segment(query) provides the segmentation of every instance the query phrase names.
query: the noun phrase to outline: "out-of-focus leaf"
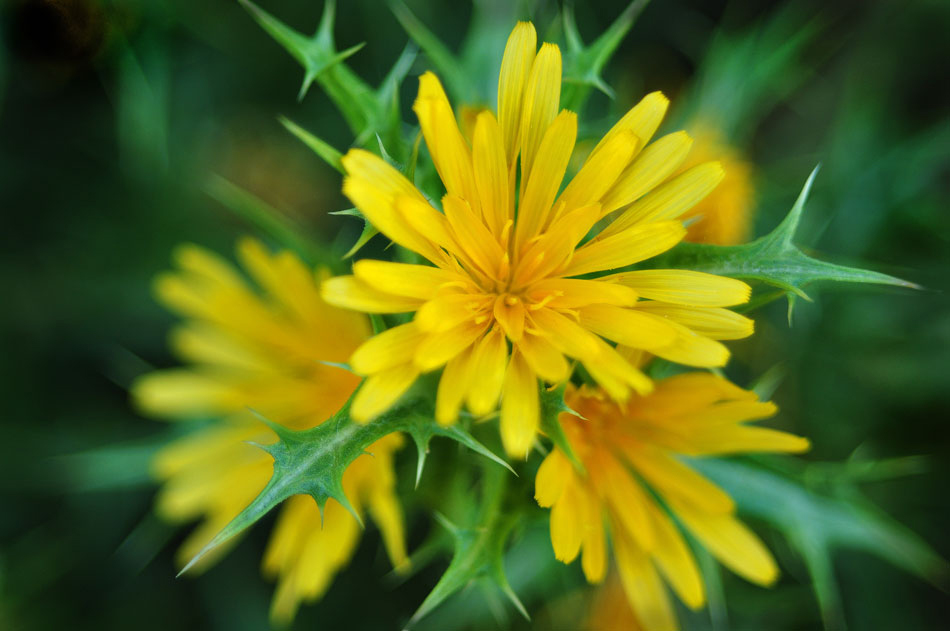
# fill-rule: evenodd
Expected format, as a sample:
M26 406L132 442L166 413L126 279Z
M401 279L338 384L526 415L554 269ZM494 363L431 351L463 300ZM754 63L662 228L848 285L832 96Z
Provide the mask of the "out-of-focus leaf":
M950 565L918 536L886 515L856 494L846 497L830 497L816 493L790 478L749 463L711 459L695 459L690 463L725 488L736 501L741 511L768 522L784 534L801 554L812 577L826 627L844 628L837 587L834 582L831 560L836 549L851 548L872 554L940 587L945 587L950 576Z
M335 500L360 520L343 491L342 478L347 467L357 458L365 454L372 443L391 433L404 432L410 435L419 450L419 456L423 461L430 439L434 436L448 437L507 467L505 463L459 427L446 428L433 421L432 403L429 397L410 394L375 420L365 424L353 423L349 413L352 398L330 419L312 429L295 431L260 417L278 436L278 442L268 445L257 445L274 458L274 472L267 485L255 499L202 549L180 572L185 573L207 554L245 530L284 500L294 495L307 494L312 496L322 511L328 499Z
M423 24L401 0L388 0L390 9L406 32L412 39L426 54L432 62L446 85L451 95L457 102L466 103L472 102L474 95L471 88L471 82L467 80L461 64L454 54Z
M655 260L656 266L688 269L743 279L759 281L784 290L790 301L796 296L810 300L804 289L812 283L829 281L838 282L882 284L912 288L920 288L913 283L881 273L821 261L805 254L793 241L807 197L818 171L817 167L809 177L792 209L783 221L769 234L750 243L733 246L682 243L665 255Z
M303 228L291 218L252 194L218 175L211 175L205 185L205 192L228 209L249 222L267 234L281 245L295 251L311 263L318 263L334 269L339 267L338 257L318 246L315 239L307 237Z
M587 99L592 88L598 89L610 98L614 97L613 91L601 77L601 72L646 5L650 0L633 0L605 31L593 42L588 46L584 45L579 34L571 5L567 2L562 10L563 25L567 46L565 61L562 106L573 111L580 111Z
M521 516L519 512L502 511L506 482L504 472L492 467L484 471L481 503L473 524L462 526L454 524L443 516L436 514L437 520L452 535L454 542L454 552L448 568L412 617L407 626L411 627L449 597L476 579L486 578L499 588L525 618L530 619L525 608L511 587L505 574L503 562L506 544Z
M754 129L754 123L763 119L779 100L804 82L820 64L820 59L804 59L806 49L828 26L826 16L804 16L805 9L794 3L788 3L760 22L739 33L724 30L716 34L707 50L689 52L702 62L689 93L682 101L688 108L681 112L681 122L711 119L724 137L735 143L741 143ZM829 46L824 53L830 55L834 48Z
M279 120L286 129L304 143L328 164L341 173L345 173L341 162L342 154L329 144L301 127L286 117L280 117Z
M123 168L143 182L155 182L157 174L165 173L168 168L169 85L170 75L164 53L158 46L144 46L141 54L137 54L129 43L121 39L121 51L118 57L117 79L116 112L117 133Z

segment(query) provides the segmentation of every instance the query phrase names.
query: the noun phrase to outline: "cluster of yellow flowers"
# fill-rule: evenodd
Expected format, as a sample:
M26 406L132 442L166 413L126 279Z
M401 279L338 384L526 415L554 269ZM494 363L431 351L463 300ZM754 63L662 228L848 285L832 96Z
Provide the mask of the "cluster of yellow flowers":
M612 272L661 254L684 239L733 244L747 236L750 177L741 160L727 155L726 189L710 198L725 174L721 165L682 131L653 139L669 105L662 93L647 94L596 144L572 179L562 187L577 137L577 116L559 107L563 63L557 45L538 46L534 25L519 22L508 39L499 77L497 112L479 111L466 140L437 76L423 74L414 107L428 150L446 192L439 209L385 159L356 148L343 157L345 194L381 233L426 261L415 264L363 259L353 265L353 275L331 278L308 269L291 253L268 254L256 241L243 241L237 250L257 289L222 259L191 245L178 251L179 271L158 279L157 295L187 320L173 335L173 347L191 368L156 372L139 380L133 392L142 410L161 417L218 416L222 421L168 446L155 461L155 474L166 482L157 502L162 515L179 522L204 515L207 521L182 546L182 559L188 559L261 491L271 474L270 457L243 441L273 442L273 433L245 410L249 407L292 429L313 427L331 416L356 390L350 411L355 422L368 423L395 403L423 373L441 370L434 415L440 425L455 424L463 407L476 418L499 411L501 440L510 457L528 458L540 429L539 391L543 384L569 384L561 424L573 453L550 450L536 477L536 502L550 510L550 531L555 557L568 564L580 554L584 573L593 584L605 579L611 546L623 589L642 626L660 631L677 627L661 576L687 606L698 607L704 603L704 584L676 520L730 569L756 583L769 584L777 575L776 565L760 540L736 518L731 497L680 460L680 456L802 451L807 440L745 423L774 415L775 406L705 370L654 381L640 369L654 356L697 369L722 367L730 356L722 342L752 335L753 321L727 308L749 301L750 288L738 280L686 270L654 269ZM279 580L272 614L281 621L292 617L300 601L317 598L351 555L360 533L356 520L331 499L323 516L309 497L294 497L283 509L264 560L264 570ZM403 439L392 433L349 466L343 485L357 512L368 511L378 525L394 566L406 565L402 517L394 492L393 458ZM407 322L372 336L365 314L413 314ZM578 363L598 386L569 385Z

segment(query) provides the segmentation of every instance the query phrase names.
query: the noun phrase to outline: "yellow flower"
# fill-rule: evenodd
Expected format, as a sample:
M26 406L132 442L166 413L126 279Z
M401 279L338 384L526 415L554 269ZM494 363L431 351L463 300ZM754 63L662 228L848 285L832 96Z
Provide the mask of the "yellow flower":
M695 561L670 513L722 563L750 581L765 585L773 582L779 573L773 559L761 541L735 517L734 501L721 489L682 462L677 456L700 456L757 452L799 452L808 448L807 440L781 431L744 425L746 421L767 418L777 412L773 403L758 401L755 395L709 373L683 374L658 382L652 394L618 404L600 391L584 387L568 390L567 403L578 415L563 412L559 418L571 447L586 471L581 474L562 451L555 447L542 463L536 476L536 499L542 507L551 507L550 528L555 557L568 564L582 552L582 568L589 582L602 582L607 569L607 539L608 531L625 593L641 624L651 631L669 631L677 626L661 575L687 607L697 608L705 604L704 586Z
M735 245L748 241L751 232L754 200L753 172L752 165L744 159L740 152L725 141L715 126L709 123L699 122L692 129L695 135L694 148L684 165L684 170L715 157L723 166L725 175L719 186L703 200L682 216L684 220L695 219L688 227L685 241L721 245Z
M530 449L539 425L538 378L550 383L564 381L572 370L567 358L578 360L612 397L622 402L633 392L648 393L652 382L629 361L642 351L691 366L722 366L730 353L715 339L736 339L752 334L752 321L723 308L748 301L750 287L737 280L682 270L627 271L607 276L591 276L637 263L672 248L686 233L678 217L714 188L723 175L718 163L704 163L670 179L685 158L692 141L681 131L649 143L669 104L661 93L652 93L631 109L597 144L575 176L558 194L577 139L577 115L559 109L562 58L556 45L545 43L536 53L536 32L530 23L518 23L507 42L499 78L498 119L487 109L477 115L471 146L465 141L440 82L432 73L423 74L414 107L431 156L447 192L438 211L409 180L382 159L364 150L351 150L344 158L344 192L372 223L395 242L425 257L432 265L363 260L353 264L353 275L327 280L322 290L329 303L371 313L416 313L411 321L381 333L361 346L349 360L355 372L369 377L353 401L352 414L357 421L368 421L394 403L422 373L444 368L437 395L436 418L442 424L454 423L463 404L477 417L493 412L501 399L501 435L507 452L523 457Z
M187 319L172 334L173 349L190 367L157 371L140 378L132 389L137 404L145 413L174 420L210 416L221 421L173 442L154 457L153 473L165 483L157 497L157 510L163 518L177 522L204 520L179 549L179 563L186 563L263 490L273 471L271 456L246 442L274 443L276 435L246 410L252 408L274 421L299 430L315 426L338 410L358 385L359 377L323 362L342 362L371 334L365 316L328 306L319 295L319 279L292 252L269 253L257 242L249 239L238 244L240 259L261 291L257 291L230 264L208 251L193 245L182 246L175 255L180 270L158 277L155 290L161 302ZM322 520L315 501L308 496L295 496L285 503L264 558L263 571L279 581L271 611L276 621L290 621L300 602L320 597L337 571L349 560L360 537L360 524L333 499L327 502ZM394 493L393 454L403 443L402 435L392 434L375 443L344 472L343 488L358 514L368 510L379 527L392 563L399 568L406 563L402 516Z

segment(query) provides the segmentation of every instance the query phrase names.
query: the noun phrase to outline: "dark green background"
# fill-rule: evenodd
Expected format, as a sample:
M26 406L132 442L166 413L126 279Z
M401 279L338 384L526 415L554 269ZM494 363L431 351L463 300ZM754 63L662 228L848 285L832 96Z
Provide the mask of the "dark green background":
M326 215L347 205L339 192L339 176L279 126L275 117L286 114L342 149L353 140L318 85L298 104L299 68L234 2L99 2L95 0L12 0L0 8L0 403L0 491L0 629L264 629L272 586L259 577L258 566L269 523L259 524L226 560L198 580L174 579L173 551L184 532L159 524L149 511L154 488L145 471L149 454L170 434L167 425L135 416L124 389L149 366L173 365L164 343L172 319L150 297L150 279L167 265L172 247L187 239L229 255L235 238L252 229L202 192L210 173L221 174L302 222L314 237L344 247L359 233L355 219ZM785 214L814 164L823 164L798 242L829 260L863 265L920 283L925 290L816 288L814 304L799 303L791 330L782 303L759 312L757 336L737 344L734 377L743 384L782 361L787 375L776 394L783 424L813 439L809 460L879 459L920 455L910 466L916 473L861 485L870 498L949 557L948 426L950 419L950 303L946 293L950 271L950 76L950 13L944 1L775 4L656 0L643 14L604 73L623 107L647 90L662 89L683 109L694 105L705 52L717 32L721 47L778 15L792 25L818 20L823 28L801 51L781 101L750 107L737 125L737 139L760 169L757 235L766 232ZM438 564L396 588L380 578L388 569L372 531L321 603L302 608L295 629L392 629L409 616L440 575ZM851 629L938 629L950 618L947 594L864 554L843 552L834 559ZM805 571L786 544L766 531L787 577L770 592L727 580L732 629L813 629L821 624ZM408 39L381 2L341 1L336 32L339 47L368 42L348 63L373 85L381 79ZM414 1L410 8L446 42L461 41L471 12L469 4ZM582 36L590 41L623 9L623 2L578 2L576 13ZM320 10L310 2L262 0L263 7L304 32L315 27ZM410 514L412 544L430 528L428 514ZM537 598L532 600L538 628L560 628ZM572 580L546 583L552 603L572 589ZM539 5L538 25L548 24L557 5ZM611 110L604 96L594 96L592 112ZM401 91L407 105L416 87L411 77ZM834 484L838 469L830 468L822 482ZM421 55L411 76L429 65ZM405 475L400 488L411 494L411 480Z

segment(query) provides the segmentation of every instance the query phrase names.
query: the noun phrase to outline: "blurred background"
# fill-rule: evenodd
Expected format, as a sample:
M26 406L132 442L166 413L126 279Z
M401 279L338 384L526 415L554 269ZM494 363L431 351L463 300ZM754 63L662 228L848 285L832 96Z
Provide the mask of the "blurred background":
M164 339L173 319L151 297L150 283L179 241L193 241L230 256L237 236L257 232L252 222L229 209L214 176L223 177L299 224L302 234L343 253L361 232L358 220L327 214L347 207L337 174L279 124L278 115L288 116L342 150L354 140L319 85L297 102L301 68L233 1L6 0L0 9L0 399L3 403L0 451L0 629L265 629L272 585L259 576L259 559L272 518L257 526L226 559L201 577L176 579L172 553L187 531L161 523L150 508L156 487L148 474L148 458L178 429L136 415L126 396L130 381L150 368L174 365ZM784 300L757 312L758 335L734 346L737 359L729 375L745 386L764 373L775 377L783 425L810 437L814 446L800 472L814 489L848 501L869 501L928 542L942 558L950 557L950 502L946 491L950 470L950 129L950 5L943 0L763 3L753 1L672 0L648 4L602 73L616 97L593 93L586 109L590 121L617 115L649 90L663 90L674 102L669 128L709 127L750 168L754 235L763 235L784 217L813 166L823 164L797 240L809 253L837 262L864 266L920 283L922 291L869 287L812 288L813 303L797 302L790 328ZM833 574L841 604L829 623L854 629L938 629L950 619L946 576L924 580L844 541L833 549ZM409 616L440 576L438 564L395 586L372 531L321 602L303 608L293 627L301 629L394 629ZM765 591L724 575L729 623L702 614L686 618L686 628L813 629L823 624L808 570L785 536L761 528L786 576L776 588ZM454 51L460 52L473 12L502 26L480 86L492 84L512 20L532 15L547 40L563 38L556 3L411 1L407 6ZM339 48L367 42L347 63L371 85L378 85L409 39L382 2L349 0L338 7L336 38ZM514 628L572 629L559 613L576 607L580 582L554 577L543 585L517 585L518 567L508 570L534 615L534 625L511 617ZM573 11L582 40L590 42L625 8L626 2L579 1ZM322 2L261 0L262 7L303 33L316 29ZM416 76L432 64L420 53L400 93L408 123ZM513 562L533 563L544 554L544 538L529 539ZM411 546L429 530L430 515L409 513ZM445 614L427 623L434 629L458 625ZM482 616L473 628L503 628L506 624ZM483 607L465 593L454 607ZM412 475L399 481L405 495L412 493ZM475 92L473 99L490 104L493 94Z

